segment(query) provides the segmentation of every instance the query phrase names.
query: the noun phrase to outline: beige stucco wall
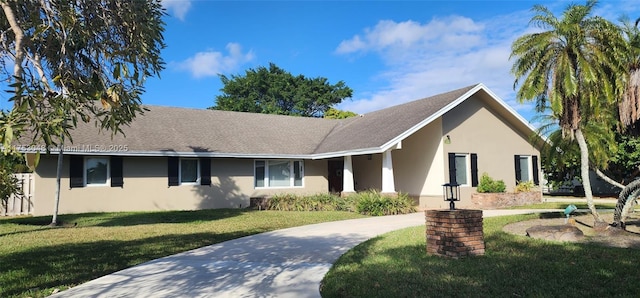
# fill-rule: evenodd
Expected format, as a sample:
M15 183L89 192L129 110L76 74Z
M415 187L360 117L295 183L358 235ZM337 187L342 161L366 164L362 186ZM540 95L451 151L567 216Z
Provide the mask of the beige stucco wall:
M60 213L102 212L119 211L188 210L223 208L243 208L249 206L249 198L253 196L267 195L281 192L302 194L326 192L328 187L326 161L304 161L305 169L304 188L258 189L253 188L254 163L253 159L211 159L212 186L184 185L168 187L167 168L167 160L163 157L124 157L123 164L124 187L95 186L69 189L69 169L68 158L64 159L61 187ZM36 171L35 182L35 215L48 215L52 213L54 204L56 159L52 157L43 157Z
M442 192L442 184L445 183L443 174L444 164L441 157L443 154L442 137L442 123L441 119L437 119L402 141L402 149L392 151L393 162L396 191L406 193L412 196L428 196L432 195L439 196Z
M445 165L441 157L443 153L442 137L442 119L437 119L402 141L401 149L392 150L392 160L394 172L395 187L397 192L402 192L414 197L436 196L441 197L443 183L445 183L443 174ZM382 154L373 154L369 160L368 155L353 156L352 160L356 190L360 191L370 189L381 190L382 180Z
M452 142L443 145L444 149L441 157L445 165L449 163L447 153L476 153L478 157L478 178L485 172L491 177L497 180L503 180L507 187L507 191L513 191L516 184L515 175L514 155L539 155L539 151L529 142L530 135L519 132L512 127L506 119L495 110L487 106L481 95L477 94L443 115L443 136L449 135ZM461 202L455 206L469 206L471 194L475 191L475 187L461 187ZM448 167L444 166L444 177L449 178ZM538 169L540 169L540 159L538 159Z

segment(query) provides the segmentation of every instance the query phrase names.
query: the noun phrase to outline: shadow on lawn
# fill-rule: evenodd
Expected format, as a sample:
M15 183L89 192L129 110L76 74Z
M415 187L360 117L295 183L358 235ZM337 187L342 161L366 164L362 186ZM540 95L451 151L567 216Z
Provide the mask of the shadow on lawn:
M169 235L128 241L108 240L101 241L37 247L27 251L6 254L0 257L0 261L2 265L0 297L7 297L29 293L29 296L41 296L36 293L50 287L70 286L154 259L188 250L250 235L250 232L219 233L197 233L185 235Z
M248 212L254 212L253 210L243 209L211 209L207 210L183 211L147 212L132 212L98 213L63 214L58 216L59 227L92 226L101 226L105 227L120 226L128 226L152 224L165 223L185 223L216 220L239 216ZM38 217L27 217L8 219L2 222L24 225L47 226L51 223L51 216L42 216Z
M595 245L546 242L500 232L485 233L486 255L455 260L426 255L425 242L379 251L382 246L377 239L366 242L344 256L339 265L335 265L323 282L322 297L403 297L410 296L433 297L542 297L557 296L580 297L609 297L613 296L634 297L640 292L640 276L636 274L638 250L602 247ZM373 262L371 258L393 260L388 262Z

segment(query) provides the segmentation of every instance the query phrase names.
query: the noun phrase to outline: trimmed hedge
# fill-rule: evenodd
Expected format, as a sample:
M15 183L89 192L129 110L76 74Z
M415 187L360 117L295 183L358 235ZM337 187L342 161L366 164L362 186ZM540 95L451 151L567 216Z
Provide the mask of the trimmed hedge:
M396 196L389 196L383 195L377 191L371 190L351 195L347 197L341 197L331 194L319 194L307 196L303 196L291 194L286 194L276 195L268 199L267 210L290 211L342 211L355 212L367 215L376 216L402 214L416 212L413 201L407 194L399 194Z

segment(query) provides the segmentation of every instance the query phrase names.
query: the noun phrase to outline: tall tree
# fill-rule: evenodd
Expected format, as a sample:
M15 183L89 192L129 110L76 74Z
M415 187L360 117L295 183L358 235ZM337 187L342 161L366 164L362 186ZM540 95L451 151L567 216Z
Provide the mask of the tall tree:
M161 18L165 13L159 0L32 0L0 0L2 11L0 15L0 61L5 64L0 70L10 84L14 106L0 125L0 135L4 148L8 148L14 139L29 131L33 143L43 143L48 146L57 145L61 149L65 139L70 140L69 131L75 127L79 121L87 122L94 121L99 128L115 133L122 132L120 127L129 123L143 111L140 97L145 79L159 74L164 64L159 54L164 45L163 39L164 23ZM63 151L59 150L58 178ZM55 210L52 224L56 224L57 214ZM56 211L59 199L56 195Z
M638 120L640 120L640 29L637 27L640 22L640 18L637 19L633 25L626 18L622 18L622 27L621 27L628 43L628 46L624 52L627 71L627 83L625 91L619 103L619 116L623 128L631 128L632 131ZM636 126L636 133L638 133Z
M532 8L535 13L530 22L544 30L540 32L527 34L513 42L511 58L516 58L511 71L515 76L514 88L518 87L517 96L519 101L535 101L538 112L543 112L548 103L553 114L558 120L564 136L577 142L580 150L581 176L588 205L598 226L604 223L595 208L589 177L589 150L582 129L584 125L593 115L597 115L604 109L611 109L624 87L624 77L617 74L625 73L617 51L625 47L625 41L617 27L605 19L590 15L597 2L590 0L584 5L571 4L567 7L559 19L550 10L543 6L537 5Z
M216 98L216 105L210 109L246 112L314 117L322 117L326 111L334 105L341 103L344 99L352 96L352 91L342 80L332 86L324 77L308 78L303 75L295 76L272 63L267 67L262 67L247 70L243 76L233 74L230 78L224 75L219 75L224 87L220 90L224 93Z

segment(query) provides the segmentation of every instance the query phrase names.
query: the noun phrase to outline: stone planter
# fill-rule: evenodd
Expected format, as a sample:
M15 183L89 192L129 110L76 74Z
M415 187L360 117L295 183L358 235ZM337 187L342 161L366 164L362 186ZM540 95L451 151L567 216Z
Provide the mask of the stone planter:
M542 202L542 193L539 191L533 191L529 192L509 193L472 193L471 200L473 207L481 209L492 209L533 204Z

